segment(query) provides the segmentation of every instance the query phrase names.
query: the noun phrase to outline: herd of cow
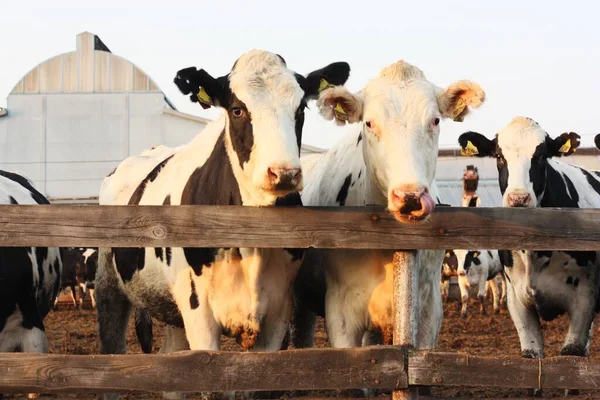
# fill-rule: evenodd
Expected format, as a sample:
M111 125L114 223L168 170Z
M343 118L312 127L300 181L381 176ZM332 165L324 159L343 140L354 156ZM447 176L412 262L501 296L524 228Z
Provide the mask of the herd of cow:
M359 91L352 93L344 86L350 74L349 64L339 61L305 75L294 72L280 55L254 49L238 58L229 73L214 79L206 70L190 67L177 72L174 82L181 92L204 108L219 107L225 112L188 143L175 148L157 146L126 159L104 179L99 194L99 205L144 205L343 206L384 205L400 223L419 223L427 219L439 202L434 181L441 119L461 122L486 99L481 86L465 79L441 88L429 81L420 69L401 60L386 67ZM339 348L392 342L393 251L330 249L206 248L102 248L91 250L40 248L0 248L0 351L48 352L43 322L62 286L89 288L94 284L102 354L123 354L130 311L135 309L136 331L145 352L152 349L152 317L167 324L162 352L185 350L219 350L221 334L236 337L244 348L256 351L274 351L287 348L290 340L296 348L313 347L316 316L324 316L330 345ZM418 348L435 348L443 319L442 296L445 275L458 274L464 301L469 285L477 288L479 297L484 295L486 282L498 274L505 278L502 294L496 285L495 309L503 297L519 335L523 357L544 357L540 318L547 320L567 312L571 323L561 354L583 356L588 355L593 320L599 306L600 266L597 252L531 251L495 251L472 249L449 251L418 250L419 304ZM581 140L574 132L551 137L532 118L515 117L491 139L469 130L458 139L464 155L496 158L504 207L559 207L592 208L600 207L600 174L558 160L575 152ZM339 125L353 124L356 128L326 153L300 157L305 107L314 99L321 115ZM50 204L23 175L1 171L0 176L0 204ZM468 182L477 171L469 169L465 177L468 207L480 204Z

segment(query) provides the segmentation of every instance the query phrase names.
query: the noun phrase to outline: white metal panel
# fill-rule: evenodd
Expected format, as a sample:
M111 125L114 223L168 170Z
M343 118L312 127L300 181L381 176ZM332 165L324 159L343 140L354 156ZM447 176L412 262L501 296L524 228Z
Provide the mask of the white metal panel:
M112 94L63 94L63 95L47 95L47 150L48 162L83 161L111 161L120 160L126 157L128 153L128 107L127 94L116 95Z
M2 170L14 172L19 173L24 175L28 178L33 181L37 188L40 192L44 193L45 189L44 188L45 183L44 176L44 163L8 163L0 162L0 169Z
M8 115L2 118L5 128L0 133L0 163L21 163L40 162L44 160L44 129L43 96L37 95L9 95L7 105Z
M175 147L187 143L203 130L206 125L203 123L193 120L174 116L167 114L163 114L164 137L162 143L163 144L170 147Z
M162 116L161 112L165 104L163 95L160 93L139 93L139 94L129 94L130 115L129 120L129 155L135 155L148 148L156 145L163 144L162 123L161 125Z
M83 180L48 181L46 185L47 188L46 193L47 198L64 198L97 197L102 181L101 179L87 179Z

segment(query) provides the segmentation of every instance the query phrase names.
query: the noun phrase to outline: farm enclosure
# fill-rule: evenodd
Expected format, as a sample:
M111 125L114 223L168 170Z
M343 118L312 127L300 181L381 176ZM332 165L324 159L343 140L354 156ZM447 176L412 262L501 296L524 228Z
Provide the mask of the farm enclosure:
M400 242L403 248L455 248L596 250L600 239L600 212L596 210L441 209L435 212L431 220L419 225L399 224L381 208L337 209L311 208L251 209L240 207L193 207L19 206L1 206L0 221L5 228L0 235L1 244L5 246L38 245L83 246L210 246L396 248ZM78 392L123 390L128 387L149 390L139 382L152 380L152 391L173 390L168 380L184 372L175 370L176 360L183 362L186 357L213 362L218 371L229 371L226 377L211 375L186 382L184 391L238 390L328 389L366 387L386 389L403 389L410 385L457 386L471 385L510 388L569 388L595 389L594 377L599 376L599 363L594 359L575 360L571 357L543 360L524 360L519 357L501 358L414 352L402 347L384 346L361 349L331 350L308 350L239 355L230 353L196 352L173 356L46 356L2 355L0 366L0 391ZM237 366L262 365L261 371L278 371L270 380ZM317 362L331 366L321 371L306 367ZM172 375L159 375L162 366L170 365ZM117 380L120 370L117 366L123 367L128 379ZM126 368L128 357L141 368ZM78 374L95 378L83 384ZM401 330L410 331L410 325L402 325Z

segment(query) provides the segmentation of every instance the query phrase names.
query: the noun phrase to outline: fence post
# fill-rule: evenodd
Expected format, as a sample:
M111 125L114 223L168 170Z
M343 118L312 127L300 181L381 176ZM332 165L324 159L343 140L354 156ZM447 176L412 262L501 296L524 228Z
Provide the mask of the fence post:
M417 344L418 320L418 276L417 251L398 251L394 253L394 297L393 301L394 311L394 321L393 344L410 348L416 348ZM409 387L408 389L393 391L393 400L411 400L417 398L417 387Z

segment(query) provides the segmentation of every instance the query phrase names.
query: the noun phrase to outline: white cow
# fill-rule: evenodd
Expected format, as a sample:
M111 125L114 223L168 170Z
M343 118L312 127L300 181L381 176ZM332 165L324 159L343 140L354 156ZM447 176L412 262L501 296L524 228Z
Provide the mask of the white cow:
M303 204L313 206L363 206L369 204L384 205L400 223L418 223L424 221L435 207L434 180L441 120L446 118L461 122L469 111L468 106L477 107L484 101L484 92L477 84L469 81L459 81L443 89L428 81L421 70L402 60L386 67L357 94L340 87L329 89L321 93L318 103L321 114L340 125L356 122L356 129L318 159L310 157L311 168L305 170L305 187L302 193ZM309 250L296 282L296 304L294 344L301 347L313 345L315 313L325 315L328 337L332 346L338 348L360 346L369 332L382 332L385 343L392 343L393 320L392 303L393 281L392 250ZM429 349L436 346L442 319L439 273L444 251L418 251L419 289L419 305L418 348Z

